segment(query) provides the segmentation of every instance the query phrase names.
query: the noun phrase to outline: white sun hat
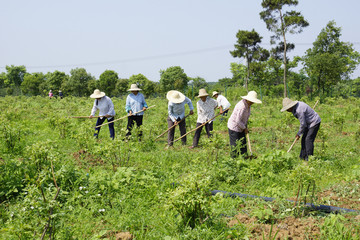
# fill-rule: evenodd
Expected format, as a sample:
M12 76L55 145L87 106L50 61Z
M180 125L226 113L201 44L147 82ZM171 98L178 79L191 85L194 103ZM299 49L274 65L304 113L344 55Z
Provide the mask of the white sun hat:
M240 96L244 99L254 103L262 103L262 101L257 98L257 93L255 91L251 91L245 96Z
M199 95L196 97L202 97L209 96L209 95L206 91L206 89L199 89Z
M281 110L281 112L283 112L289 109L294 106L299 102L297 101L293 101L290 99L286 97L287 98L284 98L282 103L283 107Z
M180 92L175 90L172 90L168 92L166 96L169 101L175 103L181 103L185 101L185 95Z
M213 97L218 94L220 93L216 91L213 91L212 96Z
M90 95L90 98L101 98L105 96L105 93L100 91L99 89L95 89L93 94Z
M140 91L143 89L138 88L137 84L131 84L131 86L129 90L127 91Z

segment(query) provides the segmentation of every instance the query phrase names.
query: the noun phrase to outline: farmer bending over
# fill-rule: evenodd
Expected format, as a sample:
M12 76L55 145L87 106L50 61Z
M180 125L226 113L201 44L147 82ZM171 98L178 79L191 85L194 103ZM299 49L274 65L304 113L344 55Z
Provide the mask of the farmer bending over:
M232 158L239 156L238 148L240 147L241 154L243 155L247 153L246 140L246 135L248 131L247 125L250 114L251 108L252 103L262 103L262 101L257 98L257 93L254 91L250 91L246 96L242 96L243 99L237 103L228 121L228 129L230 141L231 153Z
M227 100L225 96L224 96L219 93L220 92L214 91L212 96L215 98L218 104L218 108L220 109L220 113L224 116L226 116L231 105L228 100Z
M185 104L189 105L190 113L188 114L192 115L194 112L193 113L194 108L191 100L183 94L181 92L174 90L172 90L167 93L167 99L169 100L168 105L168 115L169 115L167 119L168 124L168 128L170 128L174 125L179 125L180 132L182 137L186 132L186 121L184 120L185 116ZM175 127L168 132L168 146L172 146L173 144L175 129ZM185 136L181 139L183 145L186 145L186 136Z
M298 140L302 134L301 145L300 158L308 161L308 156L313 155L314 147L314 141L320 126L321 119L317 113L309 106L305 103L300 101L293 101L288 98L283 98L283 107L281 110L281 112L287 111L292 113L295 117L299 119L300 123L300 127L298 132L296 136L296 140Z
M94 104L90 115L89 118L93 118L94 117L97 110L98 108L99 110L99 115L105 117L100 117L97 119L95 131L94 135L97 139L101 127L97 127L97 126L102 125L106 118L107 118L108 122L110 122L114 120L115 113L114 109L114 105L109 97L105 96L105 93L100 91L99 89L95 89L93 94L90 95L91 98L95 98ZM110 123L109 126L110 136L113 140L115 135L114 127L114 123Z

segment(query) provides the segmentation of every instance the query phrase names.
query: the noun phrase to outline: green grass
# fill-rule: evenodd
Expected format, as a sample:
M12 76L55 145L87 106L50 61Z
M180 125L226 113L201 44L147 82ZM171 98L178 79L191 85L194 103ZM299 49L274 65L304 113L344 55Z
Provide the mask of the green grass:
M181 146L180 141L175 143L173 148L165 151L166 135L154 142L155 137L167 129L167 100L162 98L148 99L148 105L157 105L145 113L143 129L144 135L141 143L133 139L128 142L122 140L126 133L126 119L115 123L116 138L110 142L108 127L103 127L97 141L92 136L96 120L67 118L71 116L89 116L93 101L88 98L65 98L60 100L37 97L0 97L0 130L0 239L17 239L40 238L48 221L51 225L46 234L58 239L98 239L106 236L114 238L117 232L129 232L137 239L224 239L228 236L235 238L251 237L250 226L246 225L229 226L226 222L239 212L244 212L267 219L268 208L273 209L271 219L279 220L294 215L300 218L289 203L280 200L296 197L299 181L306 188L311 181L316 181L316 193L330 189L344 199L333 203L345 204L347 200L360 198L357 184L360 180L360 125L357 113L360 103L360 99L327 99L315 108L323 120L315 144L315 156L306 164L298 158L300 143L296 144L290 153L286 153L298 130L299 122L289 113L281 113L281 99L263 98L263 104L252 105L249 127L252 149L256 159L230 159L226 121L214 121L214 136L210 142L203 131L200 141L200 147L193 150L187 149L192 142L192 134L188 135L187 146ZM321 229L322 234L331 234L334 238L345 232L349 236L358 234L351 229L359 229L359 221L341 219L342 223L333 230L335 220L324 213L307 213L318 219L327 219ZM258 200L235 199L209 195L207 190L216 190L279 198L278 202L269 204ZM118 119L125 115L125 99L113 98ZM194 219L194 224L184 221L181 211L201 217L200 221ZM196 126L196 114L186 119L188 130ZM317 198L316 203L323 204L332 203L329 199ZM61 190L54 201L56 192L54 179ZM317 101L304 99L311 107ZM354 201L353 207L360 211L360 206ZM346 187L344 192L338 186L342 184ZM179 137L179 132L176 128L175 138ZM53 213L49 222L49 213L52 209ZM201 205L201 210L191 207ZM54 177L51 168L52 163L54 167ZM235 107L236 101L231 102Z

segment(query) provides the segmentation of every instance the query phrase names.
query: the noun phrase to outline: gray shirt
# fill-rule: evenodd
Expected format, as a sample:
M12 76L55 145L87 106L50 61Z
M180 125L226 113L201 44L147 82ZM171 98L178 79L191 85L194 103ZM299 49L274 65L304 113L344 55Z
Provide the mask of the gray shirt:
M294 117L298 118L300 122L300 126L299 130L297 134L299 136L301 136L306 128L310 128L315 126L316 125L321 122L321 119L319 115L309 106L306 103L299 101L294 107L292 111Z

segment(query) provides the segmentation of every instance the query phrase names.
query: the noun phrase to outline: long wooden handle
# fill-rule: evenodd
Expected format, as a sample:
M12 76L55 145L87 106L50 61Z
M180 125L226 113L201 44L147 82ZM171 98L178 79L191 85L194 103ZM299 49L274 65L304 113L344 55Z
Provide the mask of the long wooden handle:
M127 116L122 117L118 119L116 119L114 120L103 124L95 127L96 128L97 128L107 125L116 121L118 121L126 118L130 116L132 115L125 115ZM137 114L138 113L145 111L143 110L136 112L132 114L133 115ZM155 105L151 106L146 109L149 109L155 107Z
M288 150L287 152L289 153L297 141L298 140L296 137L294 141Z
M89 116L69 116L69 118L86 118L90 119ZM104 117L106 116L94 116L91 118L99 118Z
M205 122L194 129L185 134L179 138L173 141L174 142L175 142L181 139L187 135L203 126L217 117L223 113L220 113L218 114L211 119ZM226 110L223 111L225 111L229 109L228 107Z
M247 133L246 135L249 149L251 156L252 154L251 144L250 141L249 134Z
M181 119L175 126L175 124L169 128L164 132L155 138L154 140L156 140L162 136L173 128L175 127L189 116L191 114L186 115L183 119Z
M317 105L319 101L318 99L313 108L315 111L315 108Z

